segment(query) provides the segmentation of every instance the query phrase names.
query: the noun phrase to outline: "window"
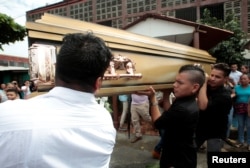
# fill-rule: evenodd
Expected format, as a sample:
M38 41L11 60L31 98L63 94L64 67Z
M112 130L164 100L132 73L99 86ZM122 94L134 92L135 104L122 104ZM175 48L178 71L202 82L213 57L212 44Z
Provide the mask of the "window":
M152 10L156 10L156 5L152 5Z
M9 66L15 66L14 61L9 61Z
M139 12L143 12L144 11L144 7L140 7L139 10Z
M181 4L180 0L176 0L175 5L180 5Z
M182 0L182 4L187 4L187 0Z
M3 66L8 66L8 61L6 60L0 60L0 65Z

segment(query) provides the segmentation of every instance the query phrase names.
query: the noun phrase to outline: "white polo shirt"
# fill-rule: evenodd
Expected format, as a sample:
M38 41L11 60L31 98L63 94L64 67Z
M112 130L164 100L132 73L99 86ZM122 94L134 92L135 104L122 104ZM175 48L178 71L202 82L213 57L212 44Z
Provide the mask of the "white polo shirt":
M116 133L110 113L104 108L97 103L93 94L85 93L61 87L54 87L49 93L26 100L20 100L9 101L0 104L0 168L19 168L108 168L115 141Z

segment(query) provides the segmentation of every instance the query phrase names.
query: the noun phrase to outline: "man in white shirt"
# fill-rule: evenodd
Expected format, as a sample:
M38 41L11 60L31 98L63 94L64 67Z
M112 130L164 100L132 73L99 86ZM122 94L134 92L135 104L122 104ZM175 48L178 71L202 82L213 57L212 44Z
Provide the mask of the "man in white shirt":
M49 93L26 100L21 100L9 101L0 105L0 162L1 168L28 168L108 168L115 142L116 132L114 128L110 113L96 102L94 94L101 86L103 76L113 55L105 44L104 41L90 33L86 34L75 33L66 35L63 40L63 44L57 57L55 89L54 87Z
M229 75L229 81L227 81L233 84L232 88L236 85L240 84L239 83L240 77L242 74L242 72L238 71L238 65L236 63L232 63L230 66L231 71ZM225 142L226 142L231 145L234 145L234 142L229 138L230 136L230 132L231 126L233 122L233 120L237 127L238 123L236 117L234 115L234 108L232 107L229 114L228 115L228 125L227 136L225 140Z
M237 85L239 82L240 76L243 74L239 71L238 70L238 65L234 63L235 64L232 64L230 65L231 71L229 75L230 78L233 79L234 83L234 85Z

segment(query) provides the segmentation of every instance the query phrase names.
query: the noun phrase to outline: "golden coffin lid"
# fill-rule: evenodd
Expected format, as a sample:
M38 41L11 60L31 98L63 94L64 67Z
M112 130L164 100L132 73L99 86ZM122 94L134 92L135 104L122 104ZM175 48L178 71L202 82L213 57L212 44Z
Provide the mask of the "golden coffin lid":
M102 38L112 50L115 58L115 67L112 73L109 68L105 74L102 88L98 91L97 96L113 95L130 93L134 91L144 90L151 86L159 90L164 89L171 88L178 70L182 65L198 63L202 65L207 73L210 71L211 64L215 63L215 59L206 51L183 45L159 39L136 34L126 31L114 28L68 18L45 13L40 20L33 22L26 22L26 27L28 31L29 46L35 43L42 44L51 44L55 46L57 51L60 49L60 46L63 36L68 33L84 32L91 31L97 36ZM125 63L127 63L131 61L133 65L133 73L128 74ZM51 88L51 85L39 85L39 91L47 90Z

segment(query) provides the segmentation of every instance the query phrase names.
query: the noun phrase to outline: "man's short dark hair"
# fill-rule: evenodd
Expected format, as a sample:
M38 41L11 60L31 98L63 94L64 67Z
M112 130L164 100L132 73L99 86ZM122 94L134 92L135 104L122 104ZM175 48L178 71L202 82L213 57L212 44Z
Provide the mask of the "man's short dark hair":
M10 88L6 90L6 93L10 92L14 92L17 96L18 94L18 90L15 88Z
M238 67L238 64L234 62L233 62L229 64L230 68L232 65L237 65Z
M230 66L229 68L228 64L224 63L217 63L213 65L212 68L213 69L215 69L220 70L224 72L224 76L227 77L228 77L231 71Z
M84 86L87 92L93 92L96 80L99 77L103 77L106 70L113 56L110 50L105 43L101 38L97 37L91 33L81 34L83 33L77 33L73 34L67 34L63 39L63 43L59 52L57 56L56 71L56 79L60 79L66 83L73 83Z
M186 72L190 73L191 74L190 77L191 82L196 83L197 83L201 86L199 87L202 87L205 81L205 74L204 70L200 67L195 65L187 64L189 65L184 65L179 69L179 73Z

